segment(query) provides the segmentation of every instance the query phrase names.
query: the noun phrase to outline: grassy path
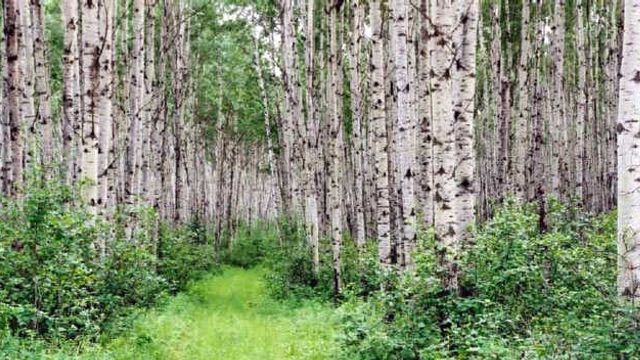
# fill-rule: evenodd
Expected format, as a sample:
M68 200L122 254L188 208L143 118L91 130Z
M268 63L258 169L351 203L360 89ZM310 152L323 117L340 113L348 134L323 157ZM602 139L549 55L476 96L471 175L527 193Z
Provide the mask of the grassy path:
M95 350L85 355L92 359L124 359L237 360L332 359L334 322L334 311L325 305L310 303L294 306L272 300L266 295L260 270L227 269L222 275L209 277L195 284L189 291L170 300L167 305L146 314L135 324L130 336L115 340L104 348Z

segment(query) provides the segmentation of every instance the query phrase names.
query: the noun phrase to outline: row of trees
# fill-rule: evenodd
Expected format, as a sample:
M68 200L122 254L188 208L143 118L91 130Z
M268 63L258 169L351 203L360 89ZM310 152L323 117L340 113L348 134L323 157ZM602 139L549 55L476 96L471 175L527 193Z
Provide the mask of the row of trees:
M127 213L127 206L142 202L155 207L164 219L181 222L196 219L211 221L215 218L220 234L231 217L254 218L266 215L273 201L273 189L260 189L269 181L263 181L264 153L259 146L240 147L236 138L230 141L225 120L218 122L218 136L210 135L216 126L201 114L210 101L196 92L205 86L196 76L210 76L218 70L203 75L202 70L213 63L199 59L211 49L198 48L203 41L213 41L219 34L215 32L204 39L192 35L193 27L204 27L197 17L213 16L217 7L185 1L135 0L65 1L53 2L13 0L4 2L2 60L4 77L0 150L0 186L4 194L20 197L33 170L48 179L82 185L83 202L96 214L112 219L117 209ZM219 144L218 150L212 150L213 144Z
M189 80L184 69L188 66L188 21L183 4L165 4L158 11L155 1L137 1L132 4L116 1L60 1L63 37L62 84L59 99L53 99L47 76L49 71L45 36L43 2L5 1L4 18L6 60L5 113L3 151L3 188L6 193L19 196L25 180L25 170L38 164L46 177L63 179L70 183L87 180L84 190L85 200L94 211L107 214L119 203L130 203L138 196L155 204L164 203L163 211L176 219L184 214L182 202L190 201L178 194L185 191L185 152L195 153L201 139L198 128L190 127L184 135L185 109L190 105L184 101L189 90ZM155 40L157 15L160 10L166 17L162 23L158 49ZM60 103L59 119L52 120L52 103ZM171 110L164 104L171 96ZM159 57L157 51L169 56Z
M288 213L304 217L310 246L318 267L318 232L331 236L336 293L340 291L340 250L345 226L349 226L358 245L363 247L367 238L377 238L380 262L386 265L403 267L411 264L410 254L415 247L418 223L433 226L444 249L441 259L447 270L446 287L457 288L455 256L475 219L475 153L473 145L476 41L479 12L477 0L444 5L424 1L419 9L404 0L385 3L372 1L367 4L359 1L322 3L319 7L311 0L307 2L282 1L283 114L279 126L280 164L279 171L283 208Z
M309 244L317 264L318 234L331 237L336 291L340 291L340 247L346 228L361 248L369 237L377 240L380 263L389 266L410 267L418 230L433 227L440 250L438 256L445 288L457 289L457 255L468 240L472 224L491 216L493 209L510 195L538 205L542 232L546 227L547 199L551 196L595 214L613 209L619 196L633 196L636 192L628 169L618 169L616 135L637 121L637 114L629 116L619 112L620 69L622 61L633 62L634 53L623 55L623 46L632 47L638 39L623 40L623 29L633 28L635 3L591 1L415 1L302 1L284 0L280 2L282 33L282 114L279 125L279 180L284 212L304 218ZM637 249L636 231L620 238L620 294L638 294ZM633 228L634 212L629 205L621 210L621 235ZM619 157L633 162L634 140L621 141ZM622 78L637 79L631 69ZM635 103L631 88L627 105Z
M477 220L486 219L509 194L538 204L543 231L549 195L579 205L592 214L613 209L617 198L634 198L634 94L637 78L634 72L634 2L587 0L512 1L462 0L444 2L433 0L264 0L248 4L242 1L116 0L50 2L9 0L4 2L2 70L4 74L0 152L2 193L20 198L30 168L41 168L41 176L74 184L83 183L83 200L95 213L112 219L116 211L141 200L154 206L165 219L182 222L195 217L213 225L218 239L238 221L285 215L303 221L315 268L319 269L321 237L331 238L335 291L341 292L341 248L346 233L363 249L367 239L376 239L380 263L390 267L411 267L417 232L432 226L440 249L438 255L444 286L457 290L457 257ZM621 293L637 294L637 251L632 199L621 204ZM616 154L617 132L622 150Z

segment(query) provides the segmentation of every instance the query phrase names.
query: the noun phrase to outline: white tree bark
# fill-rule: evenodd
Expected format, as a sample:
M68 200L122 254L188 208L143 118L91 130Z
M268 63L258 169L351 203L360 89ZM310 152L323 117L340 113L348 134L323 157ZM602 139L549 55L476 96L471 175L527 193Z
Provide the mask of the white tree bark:
M399 249L406 258L410 255L406 252L410 252L415 242L416 234L414 187L415 163L415 133L416 125L411 113L412 107L410 92L407 45L408 35L408 13L407 0L393 0L391 6L393 17L393 35L395 39L395 49L394 49L396 85L398 100L396 119L398 130L398 152L400 184L401 203L402 229Z
M456 124L456 139L457 161L455 175L457 204L457 217L458 227L456 232L459 236L458 241L464 243L470 236L469 227L475 224L475 210L477 190L475 183L476 158L475 154L474 129L473 123L475 108L476 58L476 45L479 5L479 0L470 0L459 3L457 18L461 20L461 25L457 28L458 36L457 40L459 57L455 68L454 79L455 83L454 92L454 110L453 119Z
M272 177L277 177L277 165L275 158L271 129L271 116L269 108L270 107L269 96L267 90L263 72L262 54L260 50L260 41L256 36L254 39L254 45L255 69L258 79L258 85L260 90L263 106L264 127L266 140L267 158L267 163L269 170L269 175ZM277 212L280 209L276 198L274 203Z
M431 66L433 98L432 102L434 125L434 169L435 203L434 220L436 236L444 250L440 255L443 277L443 285L450 290L458 290L458 266L456 262L460 247L469 236L468 227L473 224L475 215L475 155L473 143L473 125L475 78L475 59L477 16L479 10L477 0L468 0L453 4L445 4L431 0L431 19L438 19L433 24L432 32L437 35L430 38L429 47L432 51Z
M330 35L329 65L330 63L329 76L330 90L328 94L329 121L329 199L328 203L331 226L332 261L334 285L334 292L339 295L342 291L341 260L341 254L343 230L343 214L342 209L343 201L342 197L343 161L343 120L341 95L342 91L341 54L338 40L340 7L332 7L330 11L329 27Z
M434 223L437 240L443 247L444 254L440 254L444 286L449 289L457 289L457 266L455 262L458 250L455 193L456 195L455 172L456 161L455 138L455 131L453 118L452 77L450 66L454 61L454 54L452 50L455 46L450 34L453 30L455 9L451 6L440 5L435 0L431 0L431 19L438 19L437 24L433 24L432 32L438 34L429 38L429 48L431 52L431 78L433 122L434 216Z
M362 92L361 67L362 45L364 14L364 5L358 0L352 0L351 6L352 12L352 18L351 41L349 54L350 76L351 104L351 108L353 116L352 137L353 150L352 157L354 176L354 197L355 223L355 236L357 247L362 248L365 244L366 237L365 228L364 197L364 187L365 183L364 174L364 158L365 126L363 119L364 111L364 100Z
M37 113L38 117L37 121L40 128L41 138L41 164L46 175L50 176L50 169L53 165L54 155L54 141L53 122L50 101L50 94L47 52L47 48L45 36L45 18L43 4L41 0L33 0L30 7L33 24L33 39L35 74L35 94L37 97L38 108Z
M428 0L421 0L419 11L420 35L418 41L418 53L417 64L418 68L417 111L420 124L419 149L418 156L420 189L419 196L423 214L423 222L428 227L433 226L434 213L433 184L433 151L432 130L433 122L431 102L430 76L429 71L430 71L429 36L430 19L427 18L428 12Z
M82 21L81 34L82 40L81 57L82 65L80 70L81 74L81 88L83 92L82 106L83 108L81 121L82 137L81 149L82 153L82 162L80 168L81 177L87 181L84 190L84 199L89 205L90 211L96 213L99 200L98 179L100 120L98 115L100 103L100 55L102 47L100 28L100 6L92 1L82 1Z
M521 43L521 51L519 61L517 74L518 86L520 90L517 94L517 114L514 135L514 139L513 154L510 179L511 179L511 191L517 196L524 199L526 195L526 158L528 142L528 132L530 112L529 81L528 73L529 69L530 53L530 28L531 16L530 3L525 1L522 8Z
M145 101L143 107L146 135L143 140L143 151L145 155L143 159L142 170L142 183L143 193L147 202L152 205L157 206L158 202L159 186L159 176L156 165L160 153L159 142L160 135L158 132L157 125L158 121L157 114L158 103L155 62L156 58L155 48L156 4L156 0L145 0L145 38L144 87Z
M374 148L374 173L377 204L376 209L376 217L379 260L384 265L390 265L392 260L390 213L389 186L388 156L387 152L388 140L386 125L386 107L384 61L384 37L382 29L381 6L380 1L374 0L370 4L370 11L372 31L372 52L370 68L371 76L370 86L371 98L370 126L372 127Z
M100 21L99 38L101 48L97 59L99 68L98 92L94 94L97 107L96 115L99 126L98 151L98 204L103 215L110 217L115 204L114 182L115 178L114 168L112 162L115 158L113 135L113 94L114 72L113 66L114 62L114 41L113 28L115 5L115 0L103 0L98 7Z
M126 172L126 191L130 201L140 194L142 175L142 153L143 139L146 135L144 131L145 122L144 109L145 99L144 82L145 49L144 45L145 35L145 0L134 0L132 9L133 13L133 37L130 64L130 87L129 94L130 110L129 114L130 118L129 138L128 142ZM180 37L183 26L180 22L175 46L179 46L181 39ZM177 74L182 70L177 68Z
M640 297L640 217L638 213L640 206L640 140L637 136L640 132L640 102L638 98L640 91L640 3L634 0L625 0L624 21L623 53L621 71L618 125L618 237L619 270L618 279L618 294L624 298L635 299Z
M34 164L39 164L39 151L41 135L41 129L37 123L34 96L34 34L30 8L30 1L24 0L19 0L18 4L20 20L20 31L23 42L20 47L20 59L19 63L22 83L21 85L20 108L23 126L23 136L24 140L23 147L24 165L26 170L32 169Z
M4 2L4 23L5 45L7 59L6 102L8 120L7 137L10 143L7 156L5 160L5 165L7 172L5 180L6 186L6 190L9 195L17 195L19 190L22 185L23 167L23 128L22 113L20 105L20 100L23 87L21 67L20 65L21 59L20 49L23 43L22 34L20 27L19 0L8 0Z
M565 0L555 0L554 21L554 27L555 31L553 40L552 51L553 70L552 95L552 110L549 135L551 140L548 144L552 147L548 149L550 160L550 169L551 185L550 189L553 194L561 198L564 193L565 181L565 160L566 152L565 147L567 143L566 135L567 131L565 116L566 111L565 106L564 79L565 39Z
M300 140L294 137L302 116L296 61L297 51L296 53L295 18L295 5L293 0L282 0L282 46L284 99L284 111L281 128L282 136L282 180L284 191L284 210L292 216L299 208L300 202L298 198L299 190L295 172L297 168L296 163L296 156L300 155L299 148L296 152Z
M314 269L314 273L318 275L320 264L319 241L320 234L319 213L317 198L318 194L315 182L315 176L317 164L316 156L318 147L319 127L319 121L314 97L315 93L314 80L314 75L316 70L315 63L315 11L314 0L308 0L306 12L305 43L306 83L307 120L304 137L303 154L303 162L302 167L303 191L305 195L305 217L308 245L309 243Z
M578 78L575 121L575 134L573 154L575 165L575 195L579 200L581 205L583 203L584 195L583 187L584 183L584 148L586 104L586 74L588 70L586 62L585 52L586 42L584 23L584 8L586 5L583 0L577 0L576 7L577 26L575 30L577 39Z

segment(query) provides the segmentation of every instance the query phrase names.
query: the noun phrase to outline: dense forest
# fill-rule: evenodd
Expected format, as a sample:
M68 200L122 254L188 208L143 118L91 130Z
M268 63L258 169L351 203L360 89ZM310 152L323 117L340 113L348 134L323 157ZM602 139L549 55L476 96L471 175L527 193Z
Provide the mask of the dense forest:
M0 359L640 359L640 68L640 0L4 0L2 7L0 133Z

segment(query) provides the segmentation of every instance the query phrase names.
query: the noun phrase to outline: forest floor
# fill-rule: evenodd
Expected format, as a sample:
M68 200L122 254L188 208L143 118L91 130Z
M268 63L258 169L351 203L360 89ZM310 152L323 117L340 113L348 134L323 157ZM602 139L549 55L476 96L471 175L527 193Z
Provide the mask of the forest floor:
M317 360L334 358L336 317L335 310L328 305L309 302L295 304L273 300L268 295L264 286L262 270L229 268L220 275L212 275L194 284L188 291L170 299L166 304L157 309L148 311L137 320L128 335L109 342L105 346L84 351L80 358L95 359L144 359L271 360L298 359ZM52 358L68 358L68 354L56 356Z

